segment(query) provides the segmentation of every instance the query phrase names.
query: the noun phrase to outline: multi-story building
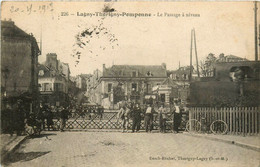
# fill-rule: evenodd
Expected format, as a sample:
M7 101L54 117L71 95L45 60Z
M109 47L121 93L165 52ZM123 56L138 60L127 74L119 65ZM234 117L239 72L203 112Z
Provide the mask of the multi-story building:
M78 75L75 77L76 87L83 91L86 91L86 78L85 77L81 75Z
M37 70L38 60L38 56L40 52L36 39L30 33L30 35L25 32L18 27L11 21L1 21L1 90L2 102L6 100L9 102L13 101L10 99L19 99L23 100L23 104L31 111L37 110L38 106L38 74ZM12 100L15 102L18 100Z
M63 63L58 60L57 59L57 55L54 53L50 53L46 55L46 62L43 64L39 66L39 79L41 102L45 104L54 105L52 106L68 105L69 100L68 96L70 83L70 72L68 64Z
M91 75L89 74L86 75L86 84L87 88L86 95L88 98L90 102L95 102L99 104L101 103L101 97L99 91L95 88L98 86L99 80L102 75L102 72L100 70L96 69Z
M94 93L99 96L97 103L102 104L105 108L112 107L116 107L116 105L119 101L128 100L137 101L135 102L143 103L145 95L152 94L152 87L159 84L167 78L166 66L167 65L163 63L162 65L153 65L149 66L143 65L113 65L112 67L108 68L105 67L105 63L103 66L103 73L99 80L98 84L95 87Z
M189 95L189 93L190 79L195 80L197 76L195 75L197 75L193 70L192 75L191 77L190 72L190 66L185 66L183 67L179 67L179 69L172 71L169 72L169 78L170 82L169 86L173 88L173 90L172 97L175 98L181 99L182 103L184 103L185 104Z

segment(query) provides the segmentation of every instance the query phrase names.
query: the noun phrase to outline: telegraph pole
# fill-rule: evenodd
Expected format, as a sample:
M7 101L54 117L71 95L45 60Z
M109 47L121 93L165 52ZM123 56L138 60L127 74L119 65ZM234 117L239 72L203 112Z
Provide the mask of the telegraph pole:
M257 35L258 37L257 32L257 8L258 10L257 5L257 1L253 2L255 3L255 9L254 7L255 15L255 24L254 28L255 34L255 61L258 61L258 42Z
M194 33L194 40L195 54L196 58L197 70L198 77L200 77L199 69L198 58L197 53L196 40L195 29L193 29Z
M193 28L191 31L191 42L190 55L190 82L192 79L192 69L193 71L192 66L192 50L193 36Z

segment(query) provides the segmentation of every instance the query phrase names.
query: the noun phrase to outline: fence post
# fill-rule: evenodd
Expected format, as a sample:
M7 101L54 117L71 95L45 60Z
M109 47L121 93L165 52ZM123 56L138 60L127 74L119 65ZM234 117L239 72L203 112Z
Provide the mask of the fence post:
M189 123L189 127L190 131L192 126L191 125L191 121L190 120L193 119L192 116L193 108L190 108L189 115L189 121L190 121Z
M254 120L255 116L255 108L253 106L252 111L252 121L251 119L252 123L252 134L256 133L255 132L255 124Z
M247 119L248 115L248 108L246 106L245 111L245 132L247 135L248 131L248 117Z
M254 110L255 114L255 118L254 116L255 122L255 132L257 135L258 131L258 124L260 123L257 122L258 112L257 113L258 110L257 109L259 108L255 107L255 112Z
M242 117L241 114L241 107L238 107L238 134L241 134L242 129L241 131L242 128L241 123L242 122L241 117Z
M249 108L249 112L248 110L249 116L249 122L248 120L249 128L249 135L251 135L252 131L252 124L251 120L252 122L252 117L251 112L252 108L250 106Z
M233 114L232 115L232 119L233 123L232 121L233 127L232 125L233 130L233 134L237 133L236 132L236 118L235 107L232 108L232 112Z
M242 135L245 136L245 122L244 118L245 110L243 106L241 109L241 119L242 125L241 123L242 129Z
M258 131L256 132L260 133L260 107L257 107L256 113L257 111L256 115L257 113L257 118L256 123L257 121L258 127L257 125Z

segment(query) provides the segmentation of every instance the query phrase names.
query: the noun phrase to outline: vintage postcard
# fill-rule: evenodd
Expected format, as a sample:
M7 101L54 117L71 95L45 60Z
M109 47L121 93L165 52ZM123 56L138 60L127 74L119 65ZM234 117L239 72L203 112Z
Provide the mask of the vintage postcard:
M116 167L130 166L135 167L151 166L172 167L216 166L227 167L260 167L260 142L259 138L260 128L260 63L259 59L260 23L260 3L255 1L246 2L232 1L191 2L179 1L144 2L116 1L2 1L1 7L1 166L24 167Z

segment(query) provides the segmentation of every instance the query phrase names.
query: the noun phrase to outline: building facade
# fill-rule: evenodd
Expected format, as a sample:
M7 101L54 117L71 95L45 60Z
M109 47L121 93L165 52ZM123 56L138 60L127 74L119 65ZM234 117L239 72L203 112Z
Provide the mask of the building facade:
M39 86L41 101L42 104L45 104L55 106L64 106L69 105L69 87L74 85L70 82L70 72L68 64L60 62L57 58L57 55L54 53L50 53L46 55L46 61L45 63L40 65L39 68L38 72L39 78Z
M38 70L37 72L38 58L40 51L36 39L31 35L28 34L15 25L13 21L1 21L1 90L2 102L6 100L10 102L14 99L20 98L23 102L30 111L34 111L38 109Z
M106 108L117 108L120 101L134 101L143 104L145 95L153 94L152 90L153 86L158 85L167 78L166 64L163 63L162 65L147 66L143 65L114 65L111 67L107 68L103 64L103 70L102 75L99 80L92 93L97 97L95 102L102 105Z

